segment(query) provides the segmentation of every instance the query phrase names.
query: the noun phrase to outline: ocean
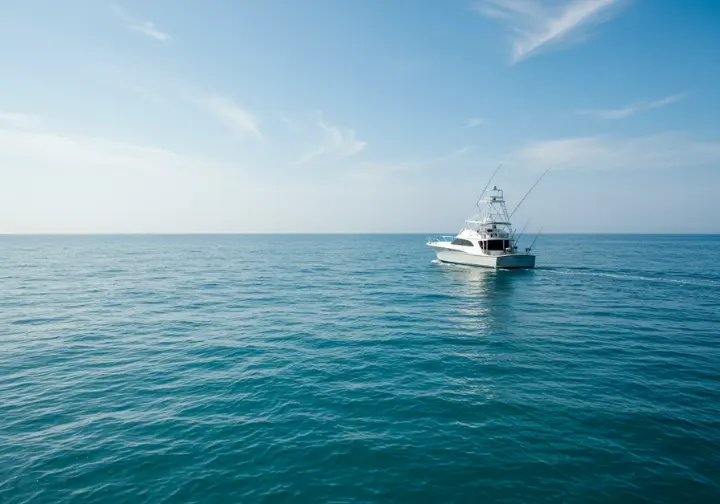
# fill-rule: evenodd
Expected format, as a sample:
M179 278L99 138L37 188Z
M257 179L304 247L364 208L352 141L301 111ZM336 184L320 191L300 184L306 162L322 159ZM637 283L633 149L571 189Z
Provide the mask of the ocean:
M205 235L187 236L0 236L0 503L40 503L530 503L720 503L720 236L541 235L536 245L537 270L497 271L438 264L423 235Z

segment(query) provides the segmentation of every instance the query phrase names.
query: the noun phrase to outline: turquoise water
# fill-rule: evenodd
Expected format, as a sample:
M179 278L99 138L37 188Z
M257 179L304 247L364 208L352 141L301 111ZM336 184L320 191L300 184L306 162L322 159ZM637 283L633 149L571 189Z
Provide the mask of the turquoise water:
M720 502L720 236L542 236L537 244L538 270L501 272L436 264L423 236L241 236L0 237L0 503L389 502Z

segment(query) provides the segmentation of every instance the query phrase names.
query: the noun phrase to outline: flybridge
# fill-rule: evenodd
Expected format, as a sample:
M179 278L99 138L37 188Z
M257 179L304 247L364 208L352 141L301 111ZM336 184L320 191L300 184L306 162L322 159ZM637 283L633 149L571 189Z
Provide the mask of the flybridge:
M476 206L479 210L482 203L486 206L486 210L470 219L466 220L466 224L472 224L482 226L487 225L504 226L502 227L511 226L510 220L505 203L503 191L496 186L493 186L488 197L480 199Z

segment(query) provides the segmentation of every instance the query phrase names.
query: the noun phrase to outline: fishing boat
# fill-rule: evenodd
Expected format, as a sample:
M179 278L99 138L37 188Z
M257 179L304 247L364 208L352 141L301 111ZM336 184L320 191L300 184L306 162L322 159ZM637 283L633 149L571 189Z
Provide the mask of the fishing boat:
M473 217L465 221L465 227L455 236L428 239L427 245L433 249L441 262L473 266L479 266L498 269L530 269L535 267L536 257L531 251L534 243L520 252L517 244L519 237L513 229L510 221L512 214L508 213L503 191L496 186L488 191L489 181L476 205L479 212ZM540 180L538 180L523 198L513 214Z

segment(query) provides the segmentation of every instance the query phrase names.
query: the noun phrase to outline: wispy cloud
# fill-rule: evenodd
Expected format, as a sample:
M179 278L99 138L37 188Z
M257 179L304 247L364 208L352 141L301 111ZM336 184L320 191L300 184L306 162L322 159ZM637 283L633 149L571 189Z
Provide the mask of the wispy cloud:
M485 16L497 19L505 23L513 33L512 42L512 62L516 63L560 43L576 42L583 39L577 36L579 31L583 28L609 19L610 8L619 4L625 0L476 0L475 11Z
M438 157L431 160L431 163L436 164L442 164L457 159L466 155L472 151L472 146L466 145L451 152L447 154Z
M168 173L188 165L188 158L168 150L125 143L101 138L44 131L37 131L11 127L9 128L0 128L0 159L24 160L45 163L58 169L71 168L85 168L97 170L112 168L128 171L148 171ZM198 162L196 166L205 166Z
M604 136L580 137L573 137L530 142L511 156L511 163L532 168L549 167L556 169L618 169L625 170L646 168L657 169L699 167L716 165L720 164L720 142L697 140L684 133L665 133L655 135L623 139Z
M658 108L681 101L687 97L687 93L680 93L663 98L655 101L645 102L638 102L621 108L611 109L585 109L577 110L575 114L591 116L602 119L623 119L631 116L639 112Z
M467 123L465 127L469 129L477 127L481 125L485 122L483 118L470 118Z
M321 159L338 160L352 156L363 150L367 145L367 143L356 138L356 133L354 129L333 125L326 121L320 112L317 122L317 126L321 131L323 135L323 141L321 145L301 157L300 163L305 163L314 160Z
M229 97L213 92L206 92L191 86L164 83L147 79L140 85L137 76L112 64L104 63L96 65L100 75L114 85L123 88L147 99L160 103L170 103L174 106L174 102L191 107L214 119L230 130L235 137L244 140L252 139L263 140L264 136L260 128L261 122L255 115Z
M231 129L237 137L243 139L252 138L260 140L264 138L260 130L258 119L252 114L238 105L232 100L226 97L216 94L212 94L186 93L186 97L192 102L206 111Z
M257 176L262 170L249 159L234 158L231 162L191 152L193 146L184 146L182 151L126 142L48 127L35 130L0 123L0 180L0 214L12 215L13 219L0 219L0 233L32 233L183 232L231 229L243 222L226 216L248 215L264 200L275 197L286 188L265 184Z
M94 65L98 75L105 83L130 91L135 94L144 98L157 102L165 102L169 98L167 92L164 93L139 83L137 77L113 64L105 62L101 62Z
M153 22L137 19L129 15L118 5L111 5L110 8L128 29L142 34L153 39L166 44L172 41L172 37L168 34L158 29Z
M387 178L419 171L430 170L446 165L450 162L468 155L472 150L472 146L466 145L443 155L429 158L424 160L387 162L374 160L355 163L347 170L352 178L360 180L367 180L378 181L387 179Z
M0 111L0 125L3 125L11 127L26 129L32 129L37 128L42 125L43 121L37 116L29 114L5 111Z

